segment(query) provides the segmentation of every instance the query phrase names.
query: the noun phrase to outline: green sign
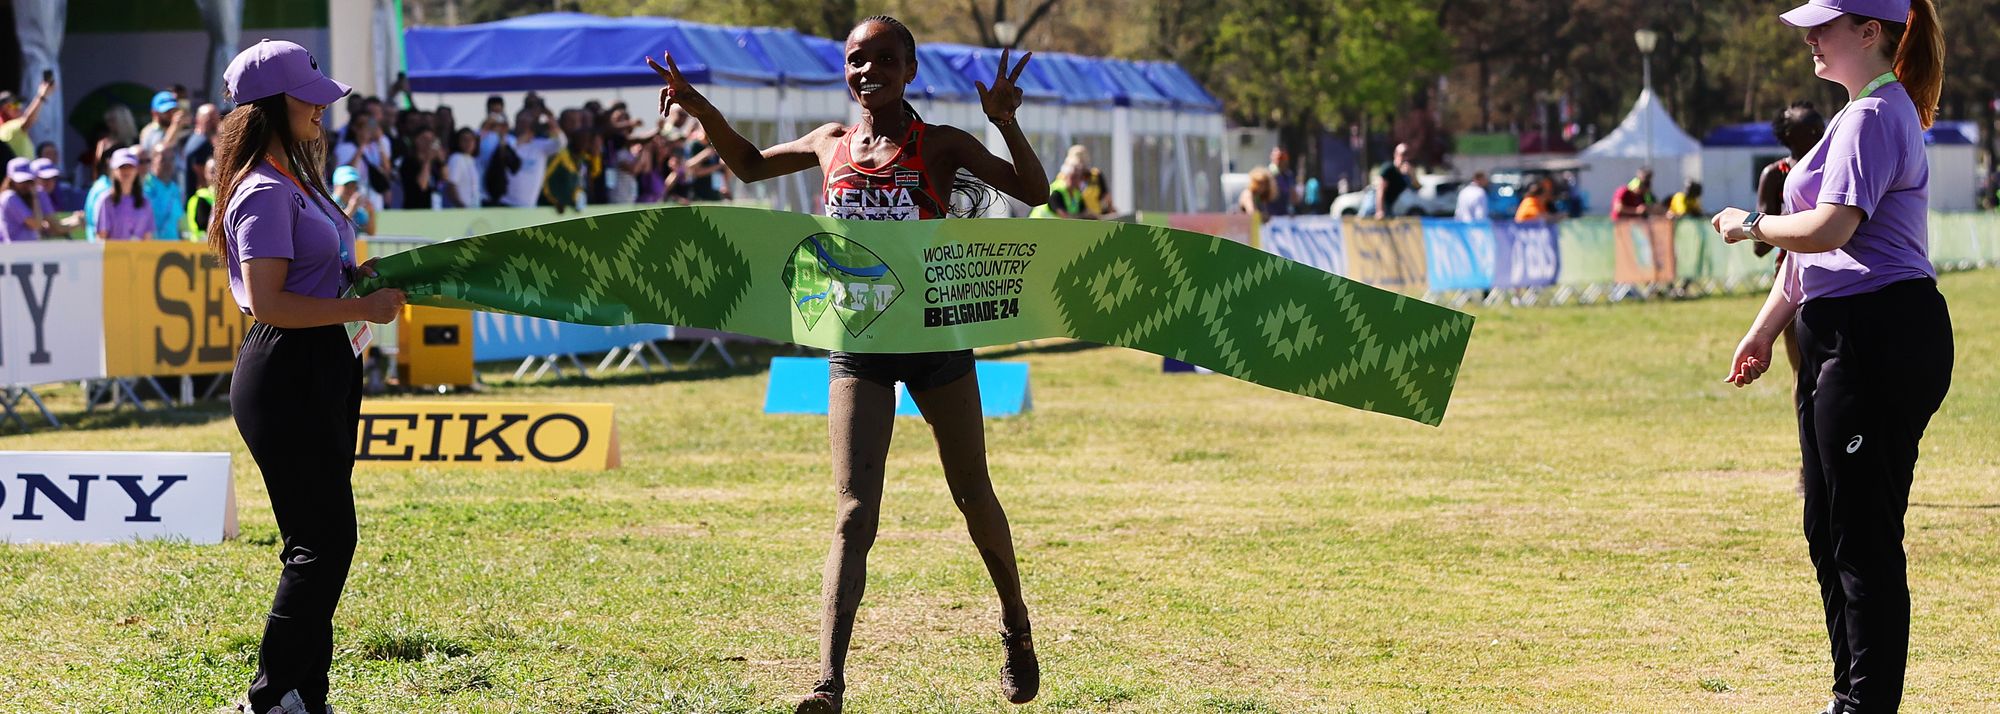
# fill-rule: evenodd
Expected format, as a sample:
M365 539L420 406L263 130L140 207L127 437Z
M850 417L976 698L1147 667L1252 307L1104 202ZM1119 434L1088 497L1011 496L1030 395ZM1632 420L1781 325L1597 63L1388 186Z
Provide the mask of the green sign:
M722 330L827 349L880 353L933 352L1065 337L1133 348L1185 361L1265 386L1435 425L1441 421L1469 339L1472 316L1361 284L1221 238L1158 226L1091 221L1002 219L859 222L736 206L648 209L591 216L445 242L385 257L363 292L386 286L405 289L417 304L515 313L585 324L655 323Z

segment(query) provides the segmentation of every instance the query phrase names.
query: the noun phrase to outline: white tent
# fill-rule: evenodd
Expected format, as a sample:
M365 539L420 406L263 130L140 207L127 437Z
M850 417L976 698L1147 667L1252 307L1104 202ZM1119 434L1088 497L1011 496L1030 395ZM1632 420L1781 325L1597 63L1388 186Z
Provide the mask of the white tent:
M1648 160L1648 143L1654 171L1653 193L1662 201L1680 189L1687 177L1700 177L1701 145L1681 129L1662 107L1653 91L1647 88L1640 96L1631 110L1615 130L1581 152L1579 158L1588 165L1580 177L1586 190L1599 199L1594 202L1608 209L1610 197L1617 187L1627 182Z

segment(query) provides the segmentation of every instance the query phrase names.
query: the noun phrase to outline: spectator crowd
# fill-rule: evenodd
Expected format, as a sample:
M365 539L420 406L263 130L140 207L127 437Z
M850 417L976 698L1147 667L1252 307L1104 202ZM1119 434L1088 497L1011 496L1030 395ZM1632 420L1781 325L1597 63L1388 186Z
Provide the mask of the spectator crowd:
M345 122L327 130L323 179L361 232L371 235L383 210L547 206L562 214L592 205L688 203L729 199L729 174L699 124L678 109L652 122L638 120L623 102L605 106L595 101L556 112L533 91L511 112L501 96L487 97L484 115L462 126L448 105L422 111L400 78L386 99L355 94L326 116ZM131 109L114 102L69 171L63 170L54 143L31 146L28 136L54 83L45 80L30 103L0 91L0 153L8 168L0 183L0 242L74 237L80 229L87 240L204 240L215 200L209 184L215 136L225 111L213 104L192 104L185 86L161 90L150 98L148 122L140 127Z

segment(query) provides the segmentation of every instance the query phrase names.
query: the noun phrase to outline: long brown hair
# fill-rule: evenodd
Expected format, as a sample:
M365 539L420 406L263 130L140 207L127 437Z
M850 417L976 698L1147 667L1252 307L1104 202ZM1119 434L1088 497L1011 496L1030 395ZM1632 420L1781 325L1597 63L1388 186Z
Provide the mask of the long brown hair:
M305 142L297 141L291 134L287 95L279 94L243 105L228 113L222 121L215 140L214 208L208 230L208 246L217 259L227 259L225 248L230 240L226 233L228 207L237 184L264 157L272 136L277 137L284 148L292 173L322 198L337 206L323 185L321 159L325 154L324 137Z
M1916 106L1922 126L1926 129L1932 128L1939 107L1945 52L1944 38L1933 0L1912 0L1907 24L1882 21L1885 36L1893 41L1883 44L1884 56L1893 60L1893 70ZM1851 15L1855 22L1860 23L1869 19Z
M147 207L146 197L143 188L146 175L144 169L135 166L136 173L132 183L131 195L134 208L143 209ZM117 169L109 168L106 174L109 178L110 198L110 205L115 206L122 204L127 195L116 174ZM104 165L109 166L108 158Z

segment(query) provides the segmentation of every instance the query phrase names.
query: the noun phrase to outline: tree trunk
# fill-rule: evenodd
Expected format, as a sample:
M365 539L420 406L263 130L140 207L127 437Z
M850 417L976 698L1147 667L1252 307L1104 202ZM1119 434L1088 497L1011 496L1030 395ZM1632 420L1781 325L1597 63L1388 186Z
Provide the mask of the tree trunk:
M1477 60L1478 82L1478 102L1482 132L1493 132L1491 94L1491 61L1483 47Z

